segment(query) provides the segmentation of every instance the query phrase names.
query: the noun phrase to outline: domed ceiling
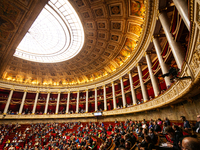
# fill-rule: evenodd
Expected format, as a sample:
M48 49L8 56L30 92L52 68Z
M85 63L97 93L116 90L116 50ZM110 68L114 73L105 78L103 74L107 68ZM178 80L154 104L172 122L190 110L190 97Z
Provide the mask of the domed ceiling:
M13 56L6 67L1 78L7 80L19 83L23 83L37 85L50 85L61 86L81 84L89 83L98 80L104 79L109 75L122 68L124 63L129 62L130 56L134 56L137 50L137 44L141 37L143 30L143 26L145 15L145 3L141 0L90 0L69 0L70 3L76 11L79 16L83 26L85 35L85 41L82 49L76 56L66 61L54 63L42 63L29 61ZM0 14L4 14L7 13L11 22L15 22L21 15L16 9L8 10L1 8L12 7L11 4L5 2L1 4ZM1 34L1 38L9 38L9 32L4 30L2 25L0 25ZM56 6L57 0L52 0ZM13 11L16 11L15 16L11 17L13 15ZM1 49L4 45L0 41Z

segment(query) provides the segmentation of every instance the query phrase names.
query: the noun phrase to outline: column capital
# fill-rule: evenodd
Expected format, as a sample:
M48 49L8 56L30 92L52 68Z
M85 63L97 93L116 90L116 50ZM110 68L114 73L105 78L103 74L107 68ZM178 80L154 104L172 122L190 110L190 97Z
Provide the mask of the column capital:
M130 72L129 70L127 73L128 75L132 73Z
M150 51L146 51L144 55L146 58L146 55L150 55L152 53Z
M36 93L37 93L41 92L37 90Z
M120 77L119 80L122 80L122 77Z
M60 91L56 92L59 94L62 92Z
M9 89L14 91L16 89L13 88Z
M112 81L111 84L114 84L114 81Z
M139 62L139 63L136 64L136 67L141 66L143 64Z
M159 16L160 15L160 11L158 9L157 12L157 21Z
M70 92L71 91L67 91L68 95Z
M50 94L52 92L49 91L46 93Z
M24 92L28 92L27 88L25 91L24 89Z

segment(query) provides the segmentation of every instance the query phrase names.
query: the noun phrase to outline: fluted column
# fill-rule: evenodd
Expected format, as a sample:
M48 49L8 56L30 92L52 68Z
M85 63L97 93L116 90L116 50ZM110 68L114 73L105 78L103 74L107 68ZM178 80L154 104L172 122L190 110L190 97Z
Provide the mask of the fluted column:
M87 114L88 110L88 88L86 91L86 109L85 111Z
M56 111L55 114L58 114L59 107L60 97L60 92L58 92L57 103L56 107Z
M142 72L140 64L138 64L137 66L138 72L138 74L140 82L142 93L142 95L145 103L148 99L148 97L145 85L144 85Z
M97 94L97 88L95 88L95 111L99 110L98 109Z
M136 105L137 103L137 99L135 91L133 85L133 81L132 76L130 72L128 72L129 76L130 85L131 89L131 93L132 97L133 105Z
M170 31L170 22L167 16L166 12L161 12L159 16L160 21L162 25L164 31L169 44L171 49L176 62L179 69L181 69L183 61L184 61L184 55L185 57L184 51L181 45L175 41Z
M46 102L44 114L47 114L48 107L50 95L50 92L48 92Z
M66 108L66 114L70 113L69 112L69 105L70 95L70 91L68 91L68 95Z
M108 110L107 109L107 105L106 92L106 87L107 86L103 85L104 93L104 111Z
M188 29L189 31L190 29L190 23L188 10L188 6L185 0L173 0L174 3L177 9L183 20L185 24Z
M125 109L126 105L126 100L124 90L124 86L123 82L122 77L118 78L120 79L121 86L122 98L123 106Z
M7 114L8 109L10 104L10 102L12 98L13 92L15 90L11 89L11 91L10 91L8 99L6 103L6 106L5 106L3 114Z
M150 58L149 53L146 53L146 59L149 72L151 80L151 81L153 88L155 97L157 97L158 96L160 92L156 78L153 73L152 67L152 63Z
M117 105L116 107L116 102L115 91L115 87L114 82L111 82L112 86L112 90L113 98L113 109L116 109Z
M80 112L79 111L79 90L77 93L77 98L76 109L76 113Z
M32 114L35 114L37 103L39 95L39 91L37 91L35 98L34 104L32 112Z
M157 56L159 61L162 72L162 74L164 74L168 73L168 69L166 64L165 63L161 54L161 47L159 43L159 39L157 38L153 38L153 42ZM165 76L167 77L163 78L165 79L166 86L169 87L171 84L170 77Z
M22 112L24 104L26 97L27 91L25 91L23 95L22 101L20 106L19 113L18 112L19 116Z

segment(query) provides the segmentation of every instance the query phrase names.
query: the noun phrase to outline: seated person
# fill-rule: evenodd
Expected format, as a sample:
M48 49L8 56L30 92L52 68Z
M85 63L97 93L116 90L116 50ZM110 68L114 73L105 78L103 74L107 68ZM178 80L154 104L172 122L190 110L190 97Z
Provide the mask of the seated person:
M200 141L195 138L189 137L185 137L182 141L181 148L187 150L199 150L200 148Z
M165 128L166 130L167 124L166 122L163 122L163 128L161 132L161 133L165 135L166 133Z
M173 142L173 144L169 143L167 143L167 147L173 148L175 150L180 150L180 148L178 144L180 140L180 139L182 136L178 133L174 131L172 127L168 126L165 131L166 131L166 132L170 138Z
M154 132L152 128L150 130L149 128L149 133L148 134L150 137L153 143L156 144L158 139L156 135L155 136Z
M192 129L197 133L200 133L200 115L197 116L197 121L195 125Z
M137 144L140 146L140 150L152 150L154 147L154 145L152 141L150 136L146 135L145 134L144 139L140 144Z
M142 137L143 135L142 130L143 130L141 126L138 131L138 137Z
M183 128L186 129L190 129L191 128L189 122L190 121L187 121L185 116L181 116L181 120L182 120L184 124L183 123Z

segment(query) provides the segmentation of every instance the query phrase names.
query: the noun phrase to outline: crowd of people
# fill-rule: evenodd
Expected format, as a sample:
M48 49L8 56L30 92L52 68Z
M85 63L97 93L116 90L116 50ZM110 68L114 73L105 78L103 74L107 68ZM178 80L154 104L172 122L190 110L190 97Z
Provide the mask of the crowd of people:
M4 149L13 150L18 149L29 150L38 149L43 150L41 149L47 150L51 149L52 150L58 149L62 150L66 150L71 149L69 150L82 149L87 149L87 150L91 149L96 145L96 141L94 141L92 137L87 133L80 132L81 126L80 122L71 122L69 123L62 124L54 123L45 123L47 124L41 123L27 125L27 127L25 127L22 132L21 125L18 124L14 125L10 124L6 125L0 125L1 132L0 137L0 144L3 144L3 139L4 141L6 136L8 137L4 145ZM13 136L12 139L8 138L14 134L14 138ZM77 127L77 131L76 131L72 129L76 129Z
M100 150L107 150L111 149L122 150L129 150L134 147L137 147L142 150L151 150L157 147L161 150L163 146L159 147L161 143L160 139L161 137L169 141L165 143L165 147L169 148L176 150L181 150L182 147L188 147L188 145L194 148L186 148L189 150L196 150L200 147L199 142L195 133L200 133L200 115L197 116L197 122L194 127L184 116L180 117L182 121L182 126L175 124L172 125L166 117L163 121L159 118L156 120L151 119L148 123L145 119L141 121L133 121L130 119L128 119L124 122L118 122L116 119L115 122L106 123L98 122L100 123L88 122L90 123L72 122L59 124L57 123L41 123L26 125L26 128L22 128L22 126L18 124L14 125L10 124L6 125L2 124L0 126L0 145L3 144L4 149L13 150L17 149L30 150L34 149L45 150L52 150L57 149L61 150L90 149L96 149L98 144ZM97 143L97 139L101 139L101 143ZM12 139L8 138L12 135Z

